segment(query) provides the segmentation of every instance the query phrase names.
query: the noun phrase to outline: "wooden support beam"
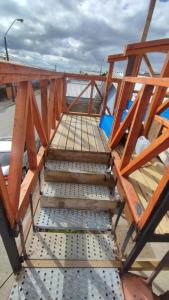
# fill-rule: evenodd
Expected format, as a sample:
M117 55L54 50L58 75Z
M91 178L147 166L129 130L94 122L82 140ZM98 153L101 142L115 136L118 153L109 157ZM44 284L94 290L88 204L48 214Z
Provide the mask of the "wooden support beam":
M124 55L124 53L118 53L120 54L116 54L110 55L108 57L108 61L107 59L108 63L113 63L119 61L123 61L127 59L127 56Z
M29 169L32 170L36 169L37 167L37 156L36 152L37 152L36 148L35 135L34 127L33 116L32 102L31 97L29 101L28 115L28 119L26 133L26 146L28 158L29 165Z
M155 8L156 0L150 0L150 3L147 16L146 19L145 25L144 28L141 39L141 42L145 41L147 37L149 29L153 14L154 8Z
M118 144L123 136L125 132L129 127L130 126L133 119L134 115L138 102L140 98L141 89L140 91L137 95L131 107L128 112L126 117L125 118L121 123L114 136L113 138L109 143L111 144L109 144L111 148L115 148Z
M2 201L4 209L5 209L7 217L11 227L13 228L15 223L15 215L14 211L13 206L10 201L7 189L5 182L4 177L1 166L0 167L0 201Z
M41 97L41 103L42 119L43 125L45 132L47 140L49 140L48 123L48 103L47 92L48 84L48 80L42 80L40 81Z
M164 98L167 90L167 87L157 87L156 89L150 105L148 113L146 119L144 129L144 134L147 135L148 133L148 131L152 122L154 114L155 114L158 107L163 101ZM169 77L169 54L168 54L165 60L165 61L164 65L160 74L160 77ZM168 80L169 82L169 79Z
M109 70L107 74L107 77L105 89L103 101L102 105L101 114L102 116L105 112L105 108L106 110L108 96L110 88L112 75L114 64L115 63L110 63L109 68Z
M169 182L169 168L166 168L164 175L160 181L155 191L150 200L146 209L140 219L138 223L139 228L143 228L146 223L148 220L153 210L158 202L160 198L160 196L165 188Z
M161 105L159 105L156 111L157 114L159 114L163 112L163 111L169 107L169 99L164 101L163 101Z
M93 93L94 87L94 83L95 82L91 81L91 88L90 97L88 103L88 114L92 113L93 99Z
M148 104L150 100L153 89L153 86L146 86L144 85L141 91L141 93L139 93L139 98L131 126L127 139L124 149L123 154L121 161L121 169L123 169L129 162L131 158L131 156L133 152L139 135L142 128L142 123Z
M39 136L41 142L44 147L45 147L49 144L48 143L45 132L42 122L39 110L37 104L35 96L32 90L32 101L33 115L35 127Z
M153 142L144 150L138 155L123 169L121 171L122 176L126 176L134 172L134 171L142 166L158 155L160 153L165 150L169 147L169 133L167 129L167 132L164 133Z
M117 152L113 150L112 154L112 158L114 162L113 171L114 174L117 180L117 183L120 188L121 192L121 196L123 200L124 201L128 204L132 217L136 224L138 223L140 216L142 213L142 208L139 201L138 197L131 183L129 182L127 178L123 177L121 174L120 168L121 162L120 158Z
M155 120L162 125L168 129L169 129L169 121L166 119L160 116L156 115L155 114L154 120Z
M16 99L16 105L13 130L12 145L10 164L9 174L8 181L8 189L10 202L12 206L12 209L16 214L19 204L20 188L22 172L23 157L25 142L27 122L28 111L30 92L30 87L27 82L23 82L19 84Z
M125 49L124 54L124 55L128 56L133 55L142 55L146 53L154 52L158 52L169 51L169 38L165 39L161 39L149 41L144 41L140 43L140 42L138 43L128 44Z
M44 157L45 151L44 147L41 147L38 152L37 155L37 168L34 170L29 170L26 175L21 185L20 195L19 200L19 207L17 212L16 219L17 223L20 219L23 219L26 213L29 203L30 192L31 193L32 193L35 187L37 180L38 176L38 172L41 170L44 165Z
M145 54L144 53L143 58L148 68L148 69L150 76L153 76L151 77L155 76L155 74L153 70L152 66L147 55Z
M66 112L69 112L71 108L80 98L86 90L90 87L91 83L91 80L82 91L71 103L68 108L68 111Z
M117 260L88 260L84 261L80 260L66 260L48 259L44 260L40 259L28 259L23 263L23 267L26 268L78 268L117 268L121 269L124 263L125 263L125 259L121 260L115 259ZM135 261L131 267L132 272L133 271L148 271L155 270L159 263L159 260L155 259L154 260L148 259L150 260L139 260ZM169 270L169 266L165 266L163 270Z
M112 130L110 138L110 143L111 145L111 141L116 133L116 132L118 129L119 128L123 113L127 105L127 103L131 96L131 93L133 85L129 83L125 82L122 82L121 87L119 94L119 98L120 100L118 102L117 112L115 114L115 118L113 124ZM135 68L135 67L137 63L137 58L136 56L132 56L128 58L128 61L125 73L126 76L130 75L134 75L137 74L137 68Z

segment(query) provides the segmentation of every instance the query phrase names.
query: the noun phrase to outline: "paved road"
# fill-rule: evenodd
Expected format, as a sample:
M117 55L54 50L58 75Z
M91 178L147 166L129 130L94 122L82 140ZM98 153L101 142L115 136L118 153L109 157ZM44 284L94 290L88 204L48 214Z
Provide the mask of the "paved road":
M5 102L0 102L0 137L11 136L12 136L13 128L13 124L15 109L15 105L13 102L9 101ZM36 91L36 97L39 108L40 108L40 95L39 91Z

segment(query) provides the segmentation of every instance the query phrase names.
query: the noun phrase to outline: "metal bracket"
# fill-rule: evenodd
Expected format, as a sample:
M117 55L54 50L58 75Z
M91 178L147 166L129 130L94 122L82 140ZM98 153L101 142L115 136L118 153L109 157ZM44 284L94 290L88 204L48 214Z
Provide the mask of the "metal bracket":
M3 206L1 199L0 201L0 234L2 238L3 243L5 247L8 257L14 273L15 273L19 272L22 266L21 265L20 257L19 254L16 243L13 231L12 230L6 216L4 207Z
M23 260L26 260L28 257L26 250L25 242L24 237L23 228L22 221L19 221L18 225L19 227L20 236L22 248L23 258L22 256Z

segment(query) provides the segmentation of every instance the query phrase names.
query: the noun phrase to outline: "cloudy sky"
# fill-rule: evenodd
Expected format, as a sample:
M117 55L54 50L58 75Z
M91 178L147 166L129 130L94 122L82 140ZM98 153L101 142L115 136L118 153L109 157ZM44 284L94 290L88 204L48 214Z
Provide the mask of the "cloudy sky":
M149 3L149 0L47 0L0 0L0 54L3 54L4 50L3 36L11 23L16 18L24 18L24 23L16 22L9 32L7 36L10 58L29 64L54 69L56 64L57 70L79 72L80 70L87 71L95 70L99 72L101 65L104 71L107 67L106 60L107 55L123 51L123 45L127 43L137 42L141 37ZM169 37L169 20L168 16L169 8L169 2L165 0L157 0L157 2L148 38L149 40ZM156 58L151 57L157 69L160 62Z

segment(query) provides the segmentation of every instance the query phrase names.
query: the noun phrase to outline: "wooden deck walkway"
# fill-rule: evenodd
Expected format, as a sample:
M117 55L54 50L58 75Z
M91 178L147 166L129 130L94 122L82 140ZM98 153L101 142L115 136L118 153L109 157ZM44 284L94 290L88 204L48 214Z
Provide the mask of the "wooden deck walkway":
M50 148L69 150L80 151L91 152L108 153L109 151L107 144L107 140L105 135L99 127L99 122L100 118L96 117L91 117L75 115L67 115L63 115L63 116L56 133L51 144Z

